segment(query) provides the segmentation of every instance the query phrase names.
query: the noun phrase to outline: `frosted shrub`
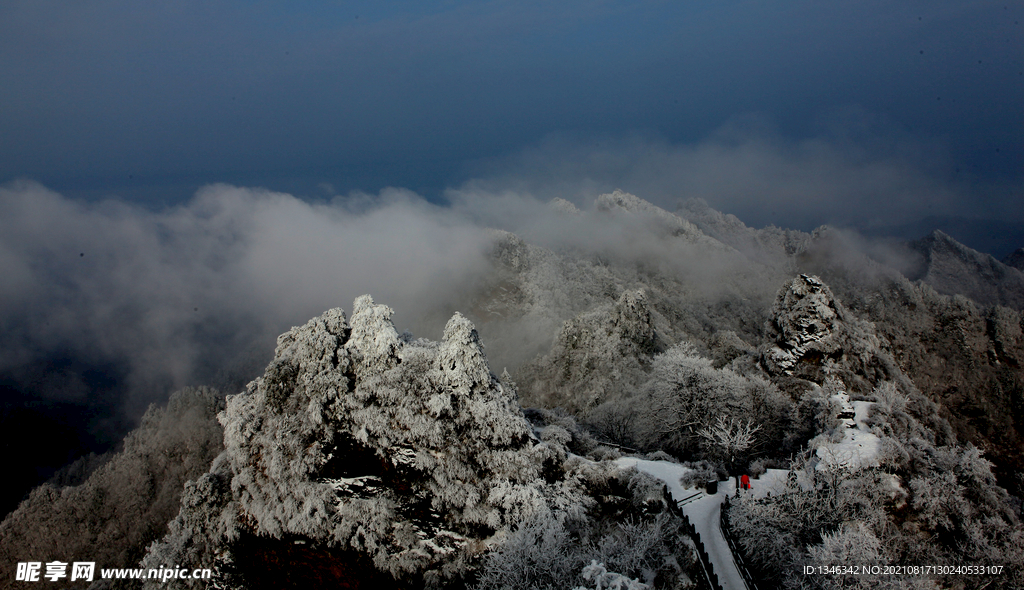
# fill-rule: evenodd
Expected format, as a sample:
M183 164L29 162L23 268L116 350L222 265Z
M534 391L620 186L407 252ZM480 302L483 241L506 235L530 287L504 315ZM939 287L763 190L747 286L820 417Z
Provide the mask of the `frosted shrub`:
M594 543L588 537L609 524L583 520L563 521L547 516L535 518L520 525L493 551L484 558L475 590L503 590L509 588L544 589L560 589L578 587L583 583L590 588L627 588L676 587L677 582L688 579L684 570L696 566L696 557L684 543L681 522L666 511L651 520L629 519L614 525Z
M648 586L635 580L614 572L608 572L603 563L599 563L595 560L591 560L590 564L585 567L581 574L584 579L594 583L594 590L647 590ZM589 588L578 586L573 590L589 590Z
M644 579L647 583L653 585L660 571L663 578L671 579L677 578L680 571L679 563L671 566L676 560L676 553L684 553L679 546L683 535L679 520L667 512L659 513L653 520L628 518L612 531L601 539L597 551L601 561L611 569Z
M553 410L538 408L528 408L523 410L524 414L533 426L542 430L548 426L556 426L565 430L571 438L563 444L569 451L577 455L588 456L597 448L599 444L585 427L578 423L575 417L557 409Z
M636 470L630 470L630 475L627 486L631 494L633 504L639 509L646 512L659 512L665 508L664 491L664 482L642 471Z
M556 425L548 425L541 431L540 436L541 440L547 442L554 442L561 445L566 445L572 440L572 436L566 429Z
M490 553L484 561L475 590L504 590L509 588L563 589L571 586L583 564L579 549L579 540L571 538L564 523L550 516L543 516L521 523L497 549Z
M683 465L692 469L680 478L680 483L684 488L699 487L703 487L708 481L717 481L720 479L716 467L712 464L706 461L702 461L695 463L684 463Z
M661 450L658 450L651 453L644 455L645 459L653 461L661 461L673 463L680 463L676 458Z
M890 381L885 381L880 384L874 389L873 393L878 409L887 414L891 414L901 412L905 409L907 402L907 397L899 391L895 384Z
M607 446L599 446L589 454L590 456L596 460L603 461L612 461L621 457L622 457L622 453L618 449Z
M767 472L767 462L761 458L750 463L747 469L748 473L751 478L757 478L763 475Z

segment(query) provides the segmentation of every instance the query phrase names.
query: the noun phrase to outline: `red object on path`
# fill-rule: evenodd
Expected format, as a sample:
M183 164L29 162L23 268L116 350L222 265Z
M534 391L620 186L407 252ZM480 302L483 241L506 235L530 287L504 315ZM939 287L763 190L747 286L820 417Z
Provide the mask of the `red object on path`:
M749 476L745 474L741 476L741 489L751 489L750 480Z

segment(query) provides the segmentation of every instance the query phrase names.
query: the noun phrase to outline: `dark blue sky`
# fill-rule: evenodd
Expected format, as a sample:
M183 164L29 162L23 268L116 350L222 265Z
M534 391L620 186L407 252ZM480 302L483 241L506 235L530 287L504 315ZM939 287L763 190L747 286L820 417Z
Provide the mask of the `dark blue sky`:
M714 182L702 181L702 189L637 181L640 169L664 174L650 159L711 145L744 146L752 137L799 170L819 160L788 157L819 143L853 167L868 162L893 162L949 192L943 203L920 214L1020 220L1024 163L1024 4L1003 2L934 0L804 1L492 2L332 2L209 0L127 1L7 0L0 10L0 182L27 177L71 197L113 196L150 203L183 202L202 184L219 182L268 187L308 197L403 186L434 198L475 176L528 177L535 191L539 182L593 180L623 188L655 201L697 195L715 203ZM752 224L811 225L828 222L878 223L822 206L789 222L726 198L721 204ZM901 193L901 182L871 188L893 200L921 199L922 189ZM615 151L618 172L578 163ZM524 164L539 152L548 168L539 173ZM736 159L724 158L715 172L729 178ZM892 214L909 223L915 207L909 202ZM749 184L752 199L771 178ZM567 165L552 165L566 152L576 158Z

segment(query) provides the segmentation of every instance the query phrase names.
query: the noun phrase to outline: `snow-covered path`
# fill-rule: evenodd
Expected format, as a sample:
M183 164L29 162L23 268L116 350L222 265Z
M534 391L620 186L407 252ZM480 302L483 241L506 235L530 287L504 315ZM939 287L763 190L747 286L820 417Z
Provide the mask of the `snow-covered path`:
M837 466L855 468L879 464L877 459L881 441L876 434L872 433L866 422L874 402L858 401L851 402L846 392L839 392L831 398L839 403L844 413L852 414L852 417L841 418L840 423L843 428L843 438L838 442L821 444L816 450L816 469L822 470Z
M705 495L682 506L683 512L687 515L699 534L713 566L723 590L747 590L746 585L737 567L730 549L720 527L720 510L726 496L735 492L735 478L719 483L718 493L710 496ZM643 460L631 457L622 457L615 462L624 467L634 466L638 469L664 481L668 485L671 495L677 502L693 495L698 491L692 488L684 489L680 483L680 478L689 470L672 462Z

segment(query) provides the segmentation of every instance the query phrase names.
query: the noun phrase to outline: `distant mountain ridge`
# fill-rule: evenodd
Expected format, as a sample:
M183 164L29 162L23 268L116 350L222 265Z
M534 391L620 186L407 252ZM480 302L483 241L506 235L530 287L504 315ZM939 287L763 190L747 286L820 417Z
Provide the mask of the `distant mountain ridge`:
M912 256L894 268L913 281L920 280L944 294L965 296L983 305L1001 305L1024 311L1024 247L1007 256L1002 262L990 255L968 247L940 230L934 229L927 236L905 243ZM706 234L735 248L758 262L766 264L778 263L778 259L793 256L805 251L815 235L795 230L785 230L771 226L760 229L750 228L734 216L716 211L701 200L688 200L676 213L690 221ZM818 232L827 231L823 226Z
M1003 264L1016 268L1020 270L1024 271L1024 248L1020 248L1010 254L1002 260Z
M985 305L1002 305L1020 310L1024 308L1024 274L1018 269L998 261L993 256L976 251L960 243L940 230L934 230L930 235L910 243L910 248L922 257L918 267L909 270L906 277L912 280L921 280L929 284L941 293L963 295Z
M960 217L933 215L909 222L854 228L862 235L873 238L887 238L908 241L916 240L937 230L954 237L958 242L978 251L991 254L999 259L1024 245L1024 222L1001 219L975 219Z

